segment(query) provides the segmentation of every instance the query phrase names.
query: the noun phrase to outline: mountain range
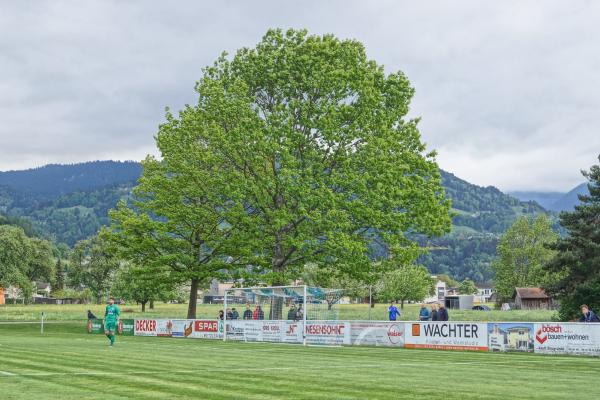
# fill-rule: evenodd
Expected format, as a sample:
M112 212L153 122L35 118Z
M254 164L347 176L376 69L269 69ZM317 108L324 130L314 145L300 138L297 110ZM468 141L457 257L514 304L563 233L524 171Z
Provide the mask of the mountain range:
M28 170L0 172L0 214L5 222L22 225L30 232L70 246L96 233L100 227L109 223L108 212L119 200L128 198L142 171L141 165L135 162L96 161L84 163L64 165L52 165ZM453 224L451 233L439 238L413 237L432 250L419 260L433 273L450 275L456 279L470 278L478 282L489 282L493 276L491 262L496 255L496 246L500 235L521 215L531 216L548 211L538 203L548 204L546 199L559 207L571 206L574 194L570 192L561 196L546 196L533 192L519 192L518 196L506 194L492 186L484 187L476 186L445 171L440 172L447 196L452 200ZM571 192L579 193L580 187Z
M560 212L561 211L571 211L579 202L578 196L581 195L590 194L586 183L582 183L566 193L558 192L535 192L521 191L509 192L509 194L523 201L535 201L547 210Z

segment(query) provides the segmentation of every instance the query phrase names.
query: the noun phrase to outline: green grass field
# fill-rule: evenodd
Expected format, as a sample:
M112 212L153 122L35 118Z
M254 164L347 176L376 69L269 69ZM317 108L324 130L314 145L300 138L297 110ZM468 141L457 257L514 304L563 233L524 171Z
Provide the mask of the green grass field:
M0 323L0 399L11 399L304 399L562 399L597 399L596 381L600 371L600 360L583 357L565 357L522 354L477 353L358 347L306 347L299 345L255 344L206 340L141 337L119 337L115 348L108 348L105 336L84 334L84 323L74 322L49 323L41 336L38 324Z
M46 319L59 321L74 320L86 320L86 309L91 309L95 315L102 318L105 305L90 305L12 305L0 306L0 321L39 321L42 312L46 314ZM555 311L547 310L526 311L520 310L502 311L498 310L486 311L460 310L449 310L451 320L458 321L554 321L558 319ZM172 304L156 303L155 309L141 313L140 306L134 305L121 306L122 318L186 318L187 304ZM365 304L335 305L339 311L337 319L358 320L369 320L369 306ZM216 318L219 310L222 309L222 305L210 305L198 304L197 318ZM402 311L402 320L418 320L419 306L415 304L407 304ZM371 320L387 320L387 304L377 304L371 310Z

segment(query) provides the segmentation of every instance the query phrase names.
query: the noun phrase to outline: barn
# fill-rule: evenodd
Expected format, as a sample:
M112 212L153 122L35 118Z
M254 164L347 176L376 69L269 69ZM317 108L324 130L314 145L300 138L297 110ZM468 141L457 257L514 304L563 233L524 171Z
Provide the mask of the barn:
M524 288L515 288L513 295L513 299L517 309L525 310L552 309L552 304L551 299L546 294L542 288L526 287Z

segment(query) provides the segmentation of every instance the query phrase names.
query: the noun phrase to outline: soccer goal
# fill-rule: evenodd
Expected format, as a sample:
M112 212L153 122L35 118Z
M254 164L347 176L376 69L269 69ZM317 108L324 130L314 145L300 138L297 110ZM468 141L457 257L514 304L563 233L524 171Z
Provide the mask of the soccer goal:
M225 325L229 327L229 340L236 340L232 334L236 323L228 324L226 321L249 320L284 321L302 323L301 329L306 326L306 320L318 321L339 319L339 309L338 305L342 297L343 291L339 289L330 289L302 285L304 286L284 286L262 287L232 288L225 291L223 309ZM224 330L224 339L228 340L228 329Z

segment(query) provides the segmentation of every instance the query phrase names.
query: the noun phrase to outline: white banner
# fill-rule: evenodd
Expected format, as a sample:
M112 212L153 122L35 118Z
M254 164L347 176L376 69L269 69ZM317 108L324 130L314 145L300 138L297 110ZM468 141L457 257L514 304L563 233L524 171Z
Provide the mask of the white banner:
M350 322L351 344L356 345L386 346L404 347L404 322L391 322L353 321Z
M306 331L306 339L308 344L339 345L350 345L350 323L343 321L312 321L307 322Z
M600 355L600 324L570 323L536 323L534 327L535 331L534 352L538 353L557 354L576 354L598 356Z
M428 348L450 350L463 350L488 351L488 330L487 323L457 322L415 322L413 323L406 323L405 330L405 347L410 348Z
M302 323L290 321L256 320L227 320L227 340L252 341L273 342L302 343Z
M139 336L163 336L168 337L172 336L172 320L142 319L135 319L135 328L134 335Z
M172 337L183 338L189 337L192 335L193 331L194 320L172 320Z

